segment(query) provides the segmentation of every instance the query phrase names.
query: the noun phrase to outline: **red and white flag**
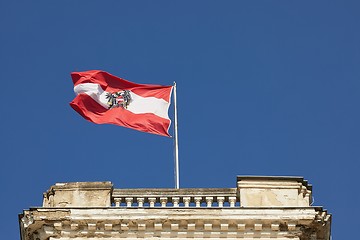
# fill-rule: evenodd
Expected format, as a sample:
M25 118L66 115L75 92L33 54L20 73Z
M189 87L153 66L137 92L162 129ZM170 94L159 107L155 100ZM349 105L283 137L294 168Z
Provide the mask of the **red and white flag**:
M170 136L168 132L171 123L168 113L171 98L172 86L168 86L141 84L133 83L100 70L93 70L82 72L73 72L71 75L74 85L74 90L77 95L74 100L70 103L71 107L86 119L97 124L113 124L145 132L166 136Z

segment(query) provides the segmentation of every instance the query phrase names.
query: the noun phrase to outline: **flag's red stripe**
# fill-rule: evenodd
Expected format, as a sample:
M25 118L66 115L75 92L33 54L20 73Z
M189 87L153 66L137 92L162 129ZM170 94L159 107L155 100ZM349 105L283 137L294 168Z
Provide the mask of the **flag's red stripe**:
M82 83L94 83L98 84L102 87L104 91L111 92L115 92L126 89L131 91L143 97L155 97L160 99L164 99L165 101L170 102L170 98L172 86L167 86L144 84L140 84L134 83L118 77L112 75L106 72L98 70L92 70L84 72L75 72L71 73L72 78L75 86Z
M150 113L142 114L135 114L122 108L114 108L109 110L105 108L100 105L94 100L89 96L85 94L79 94L70 104L72 108L76 111L86 119L92 122L99 124L113 124L125 127L132 128L136 130L145 132L152 133L164 136L169 136L168 131L170 124L170 120L166 119L160 117Z

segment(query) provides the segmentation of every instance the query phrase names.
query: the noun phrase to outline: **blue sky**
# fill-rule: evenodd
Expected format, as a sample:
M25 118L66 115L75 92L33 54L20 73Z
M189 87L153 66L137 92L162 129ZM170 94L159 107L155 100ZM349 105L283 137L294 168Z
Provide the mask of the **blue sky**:
M207 1L54 1L0 1L0 75L2 90L0 96L0 151L2 165L0 169L2 218L0 226L4 239L19 239L17 216L23 209L41 205L43 192L56 182L79 181L112 181L116 188L173 187L173 143L171 139L110 125L96 125L81 118L68 104L74 97L70 72L101 69L134 82L169 85L177 81L180 158L180 187L236 187L236 175L288 175L302 176L313 185L314 205L323 206L333 214L333 239L349 239L356 234L359 197L358 184L360 148L359 106L360 76L360 3L356 1Z

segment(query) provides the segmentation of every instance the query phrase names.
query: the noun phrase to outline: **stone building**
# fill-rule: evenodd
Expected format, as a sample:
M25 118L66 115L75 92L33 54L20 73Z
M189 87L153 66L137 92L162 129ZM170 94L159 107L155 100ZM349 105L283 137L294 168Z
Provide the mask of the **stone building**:
M238 176L236 188L204 188L182 189L121 189L113 188L112 182L90 182L58 183L52 186L43 196L43 206L31 208L22 212L19 217L21 240L78 240L137 239L141 238L150 239L205 239L252 239L271 240L275 239L288 240L330 240L331 216L321 207L311 206L312 198L312 187L303 178L295 177Z

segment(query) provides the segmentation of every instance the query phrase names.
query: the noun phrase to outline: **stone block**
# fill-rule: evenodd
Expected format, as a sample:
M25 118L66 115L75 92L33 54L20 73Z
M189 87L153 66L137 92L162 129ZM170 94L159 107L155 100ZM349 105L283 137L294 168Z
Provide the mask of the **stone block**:
M111 195L113 188L112 182L73 182L71 183L57 183L50 188L44 195L43 202L43 207L107 207L111 206Z
M306 207L310 206L311 192L311 185L308 185L304 179L300 177L288 177L256 176L238 176L237 181L238 192L240 197L240 203L241 207Z

